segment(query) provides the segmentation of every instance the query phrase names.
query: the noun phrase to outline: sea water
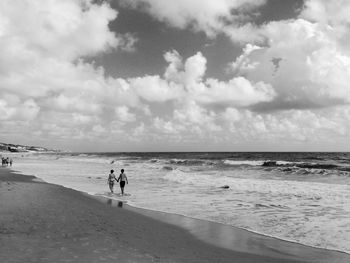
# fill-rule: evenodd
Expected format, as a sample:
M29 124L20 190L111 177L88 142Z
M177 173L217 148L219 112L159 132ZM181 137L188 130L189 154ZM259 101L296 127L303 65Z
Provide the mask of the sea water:
M109 198L122 199L137 207L179 214L195 218L213 221L246 229L259 233L312 246L343 251L350 253L350 153L49 153L44 154L18 154L14 159L14 169L26 174L32 174L50 183L58 184L94 195L108 196ZM117 176L123 167L130 183L125 188L127 195L123 197L108 194L107 178L110 169L114 169ZM114 189L116 193L121 192L117 183Z

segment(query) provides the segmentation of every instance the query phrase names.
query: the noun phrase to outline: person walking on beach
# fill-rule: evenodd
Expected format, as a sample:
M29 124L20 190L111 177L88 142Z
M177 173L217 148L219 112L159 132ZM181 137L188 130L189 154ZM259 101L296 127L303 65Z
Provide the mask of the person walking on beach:
M117 181L117 183L120 179L120 186L122 195L124 195L124 193L125 181L128 185L128 180L125 173L124 174L124 169L121 169L121 173L118 178Z
M115 180L117 180L114 173L114 170L111 170L109 175L108 178L107 183L109 186L111 193L113 193L114 183Z

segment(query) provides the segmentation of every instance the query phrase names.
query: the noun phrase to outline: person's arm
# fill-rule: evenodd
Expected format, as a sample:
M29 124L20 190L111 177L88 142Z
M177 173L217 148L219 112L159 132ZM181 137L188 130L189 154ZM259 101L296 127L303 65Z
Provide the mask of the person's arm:
M125 177L127 183L128 185L128 180L126 174Z
M121 180L121 175L120 174L117 180L118 183L120 178Z

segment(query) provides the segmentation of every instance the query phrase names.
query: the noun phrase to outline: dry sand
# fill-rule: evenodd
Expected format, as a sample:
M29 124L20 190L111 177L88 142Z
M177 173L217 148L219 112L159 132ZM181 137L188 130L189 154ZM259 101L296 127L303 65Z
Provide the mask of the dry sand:
M94 198L73 190L58 186L37 181L34 177L17 174L6 168L0 168L0 262L153 262L247 262L261 263L312 262L346 263L350 262L350 256L343 253L311 248L258 235L231 227L169 214L131 208L120 208L115 201Z

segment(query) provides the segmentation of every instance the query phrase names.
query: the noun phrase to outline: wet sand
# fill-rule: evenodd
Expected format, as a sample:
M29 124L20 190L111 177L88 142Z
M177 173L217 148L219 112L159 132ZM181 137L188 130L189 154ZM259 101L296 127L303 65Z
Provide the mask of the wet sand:
M35 180L35 177L17 174L6 168L0 168L0 248L1 262L185 262L238 262L253 263L322 262L350 262L350 256L344 253L312 248L256 234L243 230L220 224L169 214L134 208L113 200L92 197L77 191Z

